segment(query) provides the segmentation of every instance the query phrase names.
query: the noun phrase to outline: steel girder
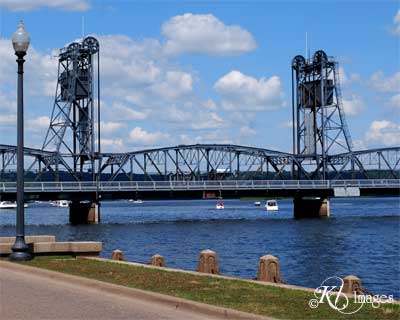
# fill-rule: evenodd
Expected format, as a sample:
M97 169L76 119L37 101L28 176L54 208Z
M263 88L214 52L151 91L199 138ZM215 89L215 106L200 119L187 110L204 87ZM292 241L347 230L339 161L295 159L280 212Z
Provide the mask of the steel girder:
M232 145L204 144L198 145L181 145L176 147L142 150L123 154L102 154L102 157L107 159L101 167L99 172L103 173L109 170L112 174L110 179L113 180L121 173L125 173L129 179L133 179L133 174L140 174L149 180L158 179L183 180L212 179L237 179L249 178L261 173L270 171L280 174L281 166L290 163L291 155L287 153L265 149Z
M65 156L56 152L44 151L39 149L29 148L24 148L25 164L25 172L32 172L37 174L37 178L40 178L40 175L47 171L52 173L52 174L57 181L58 178L58 174L61 170L72 175L72 170ZM8 145L0 145L0 172L2 173L15 171L17 162L16 155L17 150L16 146Z
M318 161L314 157L302 156L266 149L233 145L207 144L183 145L172 147L143 150L125 153L105 153L99 154L98 172L102 177L106 176L107 180L124 179L135 180L139 179L152 180L194 180L233 179L237 180L250 179L306 179L313 180L318 179ZM329 156L327 160L329 171L328 179L338 179L361 178L367 179L378 178L384 174L392 178L398 179L400 170L400 147L393 147L349 152ZM56 179L60 171L69 172L73 178L71 166L73 160L69 155L29 148L25 148L26 164L27 170L41 174L45 171L52 172ZM14 170L16 163L16 147L9 145L0 145L0 169L2 173Z
M335 173L334 179L338 179L343 178L343 173L347 171L352 173L352 175L358 174L367 179L372 178L372 174L378 174L385 172L390 175L391 178L398 179L400 175L400 147L394 147L390 148L381 148L350 152L331 156L328 161Z
M135 174L141 174L147 179L193 180L202 179L254 179L258 177L266 179L319 179L318 173L320 169L317 164L322 163L313 157L296 155L272 150L234 145L200 144L196 145L183 145L174 147L144 150L121 154L103 154L103 158L108 158L101 167L100 172L106 172L109 167L113 167L111 180L117 178L118 174L123 173L131 180L135 180ZM400 147L393 147L349 152L330 156L327 159L329 174L328 179L343 179L353 177L369 179L384 174L388 175L393 178L398 178L400 169Z

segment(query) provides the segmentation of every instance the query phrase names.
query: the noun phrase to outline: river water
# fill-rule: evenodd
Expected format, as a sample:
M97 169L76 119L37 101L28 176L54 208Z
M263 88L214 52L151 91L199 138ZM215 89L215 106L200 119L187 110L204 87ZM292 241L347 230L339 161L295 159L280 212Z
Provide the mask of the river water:
M126 260L148 263L152 255L158 253L164 256L168 267L196 270L199 252L203 249L209 248L217 252L221 274L250 278L256 278L259 257L265 254L271 254L279 257L283 281L293 284L316 288L326 277L354 274L361 278L363 287L376 294L391 294L400 298L400 245L399 241L400 227L399 198L331 198L331 217L326 220L293 220L293 205L291 199L279 200L279 213L268 214L263 205L255 208L254 201L225 200L225 210L215 210L215 201L209 200L177 201L146 201L141 204L125 201L102 202L101 207L101 224L72 226L68 222L68 208L53 207L47 203L31 203L26 210L26 234L55 234L58 241L103 241L102 257L110 257L113 249L123 249ZM15 235L15 210L0 210L0 234L4 236Z

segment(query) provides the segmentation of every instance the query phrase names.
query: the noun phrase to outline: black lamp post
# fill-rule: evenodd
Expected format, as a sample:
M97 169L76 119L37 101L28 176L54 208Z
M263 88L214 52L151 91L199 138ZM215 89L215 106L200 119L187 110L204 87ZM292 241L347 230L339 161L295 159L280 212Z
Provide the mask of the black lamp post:
M24 146L23 109L23 63L26 61L22 58L26 55L30 42L30 38L29 33L25 30L23 22L20 20L17 30L13 35L12 42L17 57L18 69L18 82L17 105L17 176L17 199L16 234L16 239L12 249L12 254L10 255L10 259L20 261L29 260L33 258L25 241L24 203Z

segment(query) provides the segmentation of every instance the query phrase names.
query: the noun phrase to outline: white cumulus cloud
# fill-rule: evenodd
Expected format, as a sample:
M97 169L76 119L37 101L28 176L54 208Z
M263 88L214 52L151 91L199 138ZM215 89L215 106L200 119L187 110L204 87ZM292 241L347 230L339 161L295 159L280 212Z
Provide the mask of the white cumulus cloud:
M167 71L165 79L161 82L155 84L149 89L164 98L168 100L174 100L178 98L187 94L191 93L192 89L193 81L192 75L188 73L180 71Z
M97 37L99 41L101 55L100 60L102 77L106 77L111 82L115 82L118 84L123 84L140 85L144 86L152 83L158 79L162 74L162 66L159 64L162 57L160 54L161 50L161 45L158 40L152 39L145 39L141 41L137 41L125 35L103 35Z
M400 110L400 93L398 94L397 94L391 97L388 102L388 106L394 109Z
M372 144L382 144L386 146L396 146L400 145L400 125L390 121L386 120L377 120L372 122L365 136L367 143Z
M346 87L353 83L361 80L361 76L360 75L356 73L352 73L348 74L347 73L344 68L340 66L339 68L340 82L342 86Z
M213 100L209 99L209 100L204 101L202 105L205 108L209 110L211 110L215 111L217 109L217 105L216 104Z
M279 127L282 128L292 128L293 126L293 121L291 120L287 120L289 121L285 121L279 124Z
M355 139L357 140L353 140L353 150L364 150L368 149L368 147L365 141L361 139Z
M101 56L100 61L103 87L102 94L109 97L122 100L125 104L133 104L147 110L155 110L163 107L172 100L184 98L192 93L194 80L193 75L172 64L162 53L162 47L158 40L152 39L146 39L141 41L137 41L126 36L120 35L109 35L107 36L99 36L100 48Z
M273 76L268 79L263 78L257 79L246 75L238 71L231 71L216 82L214 88L222 98L222 105L225 110L241 110L254 111L276 109L286 106L283 100L283 91L280 79L278 76Z
M164 115L165 119L170 123L173 123L186 129L188 128L194 130L216 129L221 128L228 127L230 124L214 111L210 110L203 111L198 109L194 114L193 109L187 109L179 108L175 106L171 106L166 109Z
M347 99L343 98L343 106L345 114L349 116L353 116L357 115L364 110L365 106L364 102L361 97L355 94L352 94L350 98Z
M397 72L390 76L385 76L383 72L384 71L379 70L371 75L369 82L371 87L380 92L387 93L393 92L396 93L400 91L400 72Z
M187 13L182 15L176 16L165 22L162 27L162 32L166 39L165 49L168 54L190 53L194 53L214 55L237 55L254 50L257 46L256 42L253 37L248 31L237 25L226 25L212 14L197 14Z
M73 11L84 11L90 8L90 2L83 0L0 0L0 7L4 7L10 10L15 11L30 11L36 9L45 7L57 9L63 9Z
M0 114L0 125L3 126L16 126L17 124L17 118L16 114Z
M57 71L57 59L48 54L41 53L31 46L28 51L28 56L26 60L24 68L25 86L25 93L35 96L54 96L56 87ZM6 39L0 39L0 85L2 88L15 87L16 71L17 66L13 49L10 40Z
M136 127L130 131L129 136L130 141L132 145L139 146L153 146L159 143L163 143L163 144L170 139L170 135L168 134L157 131L158 132L149 132L145 130L140 127Z
M121 138L101 138L101 146L102 150L105 150L115 152L122 152L127 151L127 150L126 146ZM97 139L95 143L97 146Z
M26 128L30 131L39 132L41 133L46 132L47 128L48 129L50 122L50 118L47 116L40 116L35 118L29 119L26 122Z
M393 29L393 33L398 36L400 36L400 9L399 9L393 19L393 23L394 25Z
M10 114L16 114L17 108L16 99L16 95L14 91L4 92L0 89L0 112L1 114L5 113ZM0 83L1 85L1 80Z
M144 111L139 111L127 106L126 104L118 102L114 102L111 107L105 107L105 111L109 119L121 121L139 120L143 120L147 118L147 113Z
M111 122L113 121L107 122L101 121L100 124L100 129L102 134L108 135L114 133L125 126L125 124L120 122Z
M210 143L231 144L238 144L238 141L234 140L230 134L223 130L214 130L204 134L195 136L194 138L185 137L180 137L182 141L187 141L184 143L188 144L201 143ZM186 138L186 140L182 139Z
M254 136L256 135L256 131L253 129L247 126L244 126L240 128L239 135L242 137L247 137Z

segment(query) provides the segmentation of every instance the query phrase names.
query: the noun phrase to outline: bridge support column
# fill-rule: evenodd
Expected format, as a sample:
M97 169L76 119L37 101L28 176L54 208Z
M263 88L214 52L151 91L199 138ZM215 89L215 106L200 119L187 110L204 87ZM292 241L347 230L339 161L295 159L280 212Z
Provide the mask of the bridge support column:
M329 199L323 197L319 198L309 198L296 197L293 202L294 202L294 219L311 218L328 218L330 214Z
M100 223L100 204L97 202L88 202L72 201L69 206L69 220L71 224L96 224Z

